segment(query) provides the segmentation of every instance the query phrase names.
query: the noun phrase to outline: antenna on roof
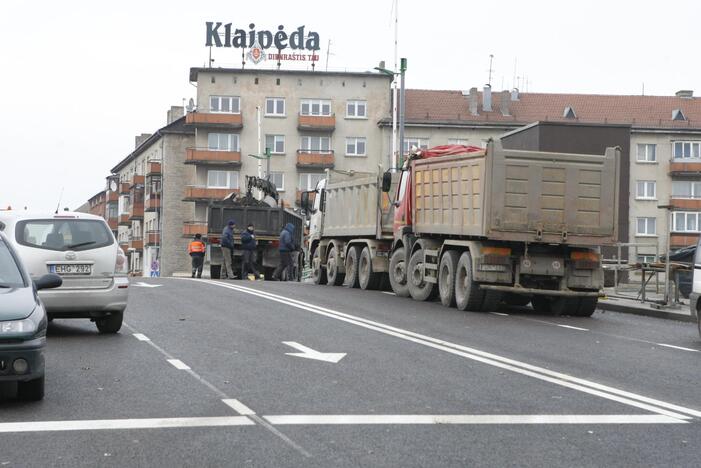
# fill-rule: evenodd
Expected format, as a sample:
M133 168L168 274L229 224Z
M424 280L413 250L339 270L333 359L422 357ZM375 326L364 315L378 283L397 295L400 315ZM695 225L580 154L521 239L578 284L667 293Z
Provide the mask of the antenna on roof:
M61 190L59 198L55 212L55 214L58 214L60 207L61 202L63 193L64 191L64 187L62 187Z
M642 86L642 96L646 95L645 94L645 85L643 81Z
M195 106L193 98L190 98L187 106L186 109L188 112L192 112L194 110Z
M492 67L494 54L491 54L489 55L490 59L488 74L488 85L492 86L491 85L491 81L493 69Z

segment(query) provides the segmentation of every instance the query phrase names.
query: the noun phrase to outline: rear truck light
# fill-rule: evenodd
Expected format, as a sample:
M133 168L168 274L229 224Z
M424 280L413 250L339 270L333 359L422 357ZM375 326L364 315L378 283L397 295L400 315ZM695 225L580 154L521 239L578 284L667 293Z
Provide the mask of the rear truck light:
M511 248L505 247L488 247L490 246L481 248L483 256L494 256L507 257L511 255Z
M586 270L592 270L596 269L600 267L600 253L593 251L572 251L570 254L570 259L573 261L575 269Z
M511 267L511 248L505 247L493 247L489 246L487 247L482 247L481 251L482 255L478 263L478 270L488 272L505 272Z

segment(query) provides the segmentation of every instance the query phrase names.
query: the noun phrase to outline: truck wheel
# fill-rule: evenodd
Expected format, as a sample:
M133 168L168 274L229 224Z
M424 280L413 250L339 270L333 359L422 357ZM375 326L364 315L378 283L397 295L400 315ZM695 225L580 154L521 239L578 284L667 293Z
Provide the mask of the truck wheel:
M457 266L459 258L459 252L450 250L443 255L439 266L438 285L440 299L442 304L447 307L451 307L455 306L455 282Z
M18 382L17 387L17 398L26 401L39 401L44 398L45 390L45 377L41 375L41 377L24 382Z
M425 301L431 299L434 294L436 288L434 283L425 282L423 269L424 255L423 249L418 249L411 256L407 272L407 282L410 294L413 299L419 301Z
M455 286L455 293L456 305L459 310L466 311L480 311L484 300L484 291L480 289L478 284L473 279L471 254L466 250L461 255L458 261L456 273Z
M327 264L327 278L328 280L327 285L334 286L338 286L342 284L344 280L345 275L339 272L339 264L340 260L338 250L335 246L331 251L328 257Z
M346 283L347 287L352 288L359 288L359 272L358 274L359 263L358 246L351 246L348 250L345 263L345 275Z
M551 297L540 295L534 295L531 302L535 311L539 313L553 316L570 315L576 315L572 313L577 311L579 306L579 302L578 298L558 297Z
M499 291L491 290L485 290L483 302L481 309L484 312L493 312L497 311L503 299L503 292Z
M524 306L528 305L531 301L531 297L527 295L524 295L512 293L506 293L503 298L503 300L507 305L514 306Z
M321 264L319 250L317 247L313 255L312 262L312 277L314 284L319 285L326 284L327 280L326 270L324 268Z
M397 297L409 297L409 292L407 283L405 259L405 252L404 248L398 248L392 255L390 261L389 281L392 289Z
M369 247L365 246L361 252L358 264L359 285L362 290L371 290L378 289L381 283L382 275L373 271L372 262L372 258Z
M598 301L598 297L580 297L579 300L578 306L570 315L574 316L585 317L590 317L595 312Z

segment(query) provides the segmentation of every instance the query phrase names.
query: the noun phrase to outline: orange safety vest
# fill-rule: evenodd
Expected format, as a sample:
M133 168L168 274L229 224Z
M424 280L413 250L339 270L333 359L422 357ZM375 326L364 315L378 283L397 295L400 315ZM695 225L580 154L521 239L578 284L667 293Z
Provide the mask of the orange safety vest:
M195 240L196 241L191 241L188 248L188 253L205 253L205 245L203 242Z

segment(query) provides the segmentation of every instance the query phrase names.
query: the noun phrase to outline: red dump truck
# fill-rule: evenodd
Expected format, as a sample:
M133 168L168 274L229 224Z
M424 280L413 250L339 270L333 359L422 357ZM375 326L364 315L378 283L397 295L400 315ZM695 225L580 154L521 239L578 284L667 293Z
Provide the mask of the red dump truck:
M542 313L589 316L594 312L604 281L599 247L617 243L618 192L620 148L607 148L603 156L504 149L499 139L489 142L486 149L454 145L413 152L399 173L343 173L330 171L314 192L302 193L302 205L310 215L308 255L314 283L374 289L388 283L397 295L426 301L438 295L444 305L471 311L493 311L503 302L514 305L531 305Z

